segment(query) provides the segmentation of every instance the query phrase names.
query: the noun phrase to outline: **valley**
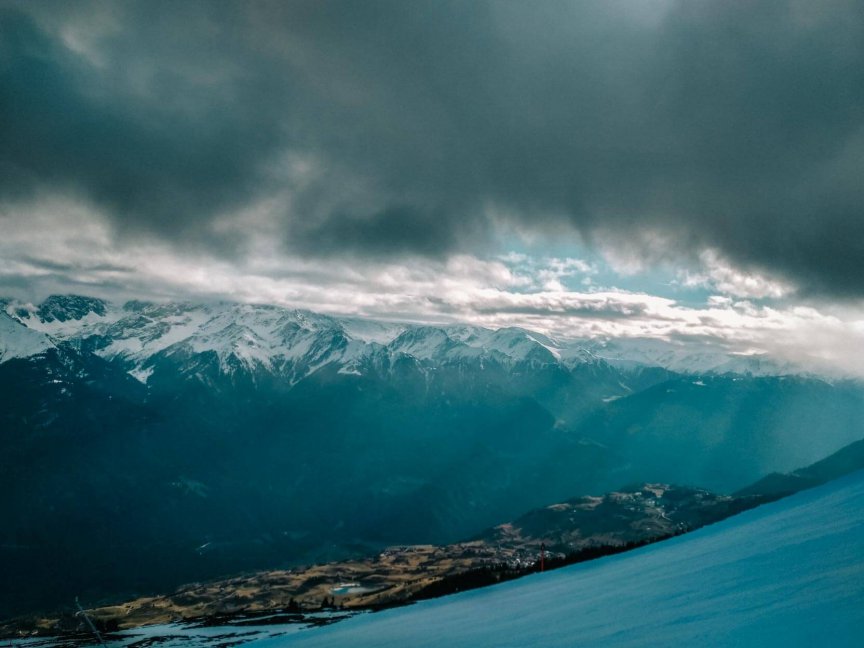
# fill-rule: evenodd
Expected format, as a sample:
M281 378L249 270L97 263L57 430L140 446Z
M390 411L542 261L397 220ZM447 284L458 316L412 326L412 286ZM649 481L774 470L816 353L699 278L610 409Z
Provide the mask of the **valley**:
M6 300L0 315L0 391L3 395L0 444L0 560L8 566L0 593L0 618L52 611L79 596L90 605L151 598L193 582L212 582L245 573L286 572L311 565L366 560L391 546L455 546L502 522L579 494L625 491L640 483L680 484L717 493L732 493L771 473L790 473L860 438L864 409L864 387L852 380L828 381L805 374L771 374L765 358L755 374L705 353L688 356L685 348L653 342L555 340L527 330L402 324L338 318L271 306L132 302L119 305L87 297L55 296L36 306ZM312 603L326 595L323 586L309 596Z
M102 630L121 631L154 624L189 623L263 623L314 623L318 613L330 611L345 614L358 611L381 609L514 578L541 570L541 553L547 569L596 558L672 537L720 520L767 501L758 495L737 498L663 484L643 484L639 489L571 499L526 513L513 521L492 527L473 540L441 546L431 545L391 546L373 557L315 565L288 570L264 571L244 576L183 586L170 595L145 597L117 604L90 609L87 614ZM68 613L43 617L25 617L0 626L0 636L86 636L88 630L81 618Z

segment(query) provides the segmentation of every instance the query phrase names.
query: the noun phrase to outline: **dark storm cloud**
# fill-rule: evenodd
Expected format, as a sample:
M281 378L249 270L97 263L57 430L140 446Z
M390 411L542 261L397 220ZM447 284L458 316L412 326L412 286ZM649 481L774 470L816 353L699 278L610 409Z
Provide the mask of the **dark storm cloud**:
M321 253L355 252L384 255L412 252L433 256L443 250L456 249L460 244L459 235L470 231L466 223L447 222L454 215L440 210L430 211L407 205L390 207L368 216L359 216L344 212L333 212L320 222L293 226L292 231L294 244Z
M26 264L30 267L38 270L54 272L60 274L68 274L80 271L97 272L122 273L126 273L130 274L134 272L134 267L114 264L100 263L68 263L38 258L27 254L21 254L18 258L19 261Z
M58 188L79 193L102 204L122 229L233 250L234 239L212 233L209 222L266 196L291 195L277 211L287 248L301 254L443 254L483 243L495 225L491 211L537 231L566 221L590 240L595 234L637 240L642 232L659 231L682 255L715 246L738 263L785 274L809 290L864 296L864 182L864 8L857 2L645 2L387 2L8 4L0 23L0 190L12 197ZM303 174L285 160L303 160Z
M198 88L173 67L169 57L161 61L146 54L146 40L154 47L170 36L159 36L157 26L147 26L151 41L142 32L129 43L125 29L108 50L107 70L95 68L42 31L26 15L7 9L0 18L3 63L0 69L0 138L4 143L0 157L0 188L12 196L47 188L78 191L104 205L122 227L174 234L198 230L201 222L220 209L243 205L258 189L256 173L260 161L275 145L271 133L260 132L250 114L251 108L211 89Z

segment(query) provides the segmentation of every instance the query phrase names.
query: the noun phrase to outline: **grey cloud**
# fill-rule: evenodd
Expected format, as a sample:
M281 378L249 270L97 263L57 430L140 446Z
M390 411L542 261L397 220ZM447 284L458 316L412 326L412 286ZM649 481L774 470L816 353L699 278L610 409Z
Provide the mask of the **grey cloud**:
M417 253L433 256L442 251L456 248L460 245L459 235L468 232L470 223L460 223L454 213L438 210L430 211L411 205L402 205L388 208L370 215L359 215L342 212L333 212L326 218L314 224L295 225L292 229L292 244L301 249L313 249L320 253L331 253L346 252L390 255L404 253Z
M106 263L90 263L77 261L73 263L69 263L55 260L40 258L27 254L21 254L18 260L34 268L47 270L59 273L66 273L83 270L91 272L132 273L136 270L132 266L128 266Z
M493 235L488 206L537 231L567 222L590 241L595 234L633 238L656 229L684 256L715 246L739 265L785 275L807 290L847 296L864 296L864 182L864 8L857 2L581 2L316 2L45 4L8 5L0 25L0 189L7 197L64 187L103 204L121 231L207 245L224 254L240 254L237 238L211 233L211 219L288 189L292 199L278 215L286 249L305 255L441 255L483 244ZM87 18L109 12L118 29L91 34L101 67L63 45L57 34L71 25L86 32ZM315 161L320 175L303 182L279 166L289 151Z

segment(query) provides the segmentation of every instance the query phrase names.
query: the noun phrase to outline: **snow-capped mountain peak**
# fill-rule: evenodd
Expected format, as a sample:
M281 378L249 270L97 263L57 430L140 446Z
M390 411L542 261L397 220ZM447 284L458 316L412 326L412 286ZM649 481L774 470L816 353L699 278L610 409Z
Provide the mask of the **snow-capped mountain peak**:
M335 317L278 306L230 303L161 303L130 301L120 305L89 297L71 295L50 297L37 306L4 300L0 342L0 362L16 357L27 357L64 342L85 346L104 358L127 364L129 373L139 379L149 377L158 358L214 354L223 373L232 373L238 369L283 373L292 383L330 363L338 363L342 373L362 374L362 363L372 358L410 357L419 362L437 363L492 360L506 367L558 365L566 369L585 364L606 364L625 371L645 367L657 367L688 374L725 373L772 375L795 372L795 368L761 355L739 356L718 348L706 348L654 339L574 340L554 339L540 333L512 326L495 330L469 325L421 325Z
M90 297L75 295L54 295L49 297L39 306L38 315L43 322L64 322L72 320L80 320L92 313L98 316L105 316L107 306L104 301Z
M0 312L0 363L16 358L24 358L34 356L42 353L49 349L54 347L52 340L45 334L28 328L11 317L5 312Z
M426 326L419 326L406 329L387 345L388 351L409 355L419 359L430 359L441 356L460 343L451 339L443 329Z

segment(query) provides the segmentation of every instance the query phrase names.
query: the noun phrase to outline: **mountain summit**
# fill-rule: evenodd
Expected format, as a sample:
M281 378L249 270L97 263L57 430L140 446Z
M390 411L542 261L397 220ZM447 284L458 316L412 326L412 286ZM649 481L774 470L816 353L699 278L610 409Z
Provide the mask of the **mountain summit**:
M562 340L519 328L486 329L473 326L447 325L417 325L334 317L279 306L229 303L156 303L130 301L120 305L87 296L53 295L37 306L4 299L0 322L0 361L37 354L60 342L85 345L103 358L124 360L131 375L144 382L160 357L214 353L222 372L231 373L240 369L281 373L294 382L329 363L338 363L346 373L361 373L364 362L391 362L404 355L429 363L452 362L463 358L488 359L507 364L554 365L567 368L586 363L601 363L627 370L649 367L694 374L740 373L747 375L779 375L797 372L794 366L759 356L742 356L721 351L707 352L687 345L651 339L589 340ZM34 333L26 333L14 327L9 320L19 323Z

